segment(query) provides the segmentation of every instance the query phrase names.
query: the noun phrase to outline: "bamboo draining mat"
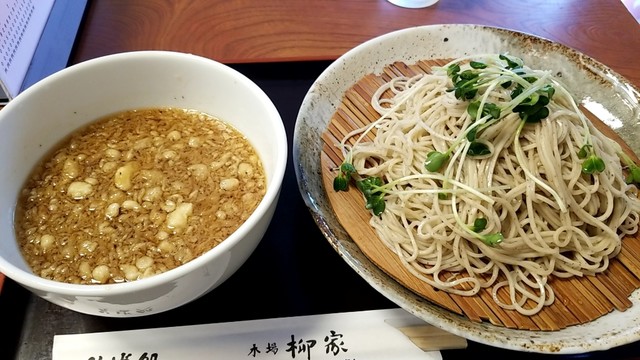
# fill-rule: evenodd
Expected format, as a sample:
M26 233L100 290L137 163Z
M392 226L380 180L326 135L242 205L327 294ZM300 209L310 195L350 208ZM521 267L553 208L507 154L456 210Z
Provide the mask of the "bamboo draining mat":
M335 170L343 161L343 156L336 145L350 131L376 120L379 116L370 104L370 97L376 89L391 78L400 75L410 76L429 71L432 65L444 65L445 61L422 62L412 65L397 63L387 66L381 75L369 74L347 91L323 136L324 144L321 156L323 182L331 204L340 222L355 242L373 263L410 290L444 308L478 322L488 322L495 325L513 329L551 331L591 321L614 310L623 311L632 305L629 297L633 291L640 287L640 240L637 236L625 238L621 253L611 261L607 271L599 275L568 279L550 279L549 283L553 287L556 297L554 303L532 316L526 316L514 311L502 309L492 300L491 289L482 290L477 296L465 297L438 290L414 277L403 266L397 256L385 246L369 224L371 214L365 209L363 197L353 186L346 192L335 192L332 187ZM637 158L615 133L591 114L587 114L602 132L620 142L625 150Z

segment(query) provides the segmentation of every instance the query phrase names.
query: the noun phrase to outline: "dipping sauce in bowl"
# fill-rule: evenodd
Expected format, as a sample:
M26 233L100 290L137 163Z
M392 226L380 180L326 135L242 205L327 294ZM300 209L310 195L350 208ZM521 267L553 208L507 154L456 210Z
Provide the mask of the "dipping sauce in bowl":
M253 212L265 194L266 178L259 156L249 141L237 130L223 121L201 112L175 108L150 108L122 112L100 119L73 133L40 163L29 178L21 193L16 210L16 231L24 257L34 272L43 278L77 284L101 284L131 281L159 274L188 262L219 244L240 226Z
M161 313L201 298L227 280L246 262L266 233L277 205L288 158L288 140L282 119L274 104L259 86L241 73L221 63L196 55L166 51L139 51L109 55L73 65L38 82L10 101L0 112L0 206L7 211L0 212L0 272L43 299L77 312L104 317L135 317ZM123 114L126 119L109 131L106 119ZM147 115L154 120L140 122L131 120L132 110L138 116ZM46 170L36 170L45 159L54 159ZM52 171L33 184L31 178ZM246 143L237 144L232 138L245 139ZM158 120L171 114L166 123Z

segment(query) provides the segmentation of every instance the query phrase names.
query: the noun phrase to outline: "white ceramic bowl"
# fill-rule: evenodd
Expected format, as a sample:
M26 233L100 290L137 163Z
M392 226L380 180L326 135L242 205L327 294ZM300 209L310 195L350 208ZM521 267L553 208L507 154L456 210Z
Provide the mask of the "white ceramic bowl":
M83 313L111 317L133 317L159 313L187 303L205 294L222 283L242 265L260 242L272 218L278 199L287 159L287 138L280 115L266 94L253 82L230 67L209 59L188 54L160 51L142 51L105 56L71 66L40 81L19 95L0 111L0 206L3 210L0 214L0 272L41 297L63 307ZM87 123L116 112L129 109L167 106L194 109L213 115L233 125L249 139L261 157L267 177L266 194L254 212L242 226L219 245L201 256L177 268L155 276L126 283L103 285L75 285L46 280L33 274L21 255L14 233L14 211L18 192L32 169L45 153L71 132Z
M640 290L636 290L630 298L634 306L624 312L614 311L591 322L557 331L535 331L515 330L472 321L442 308L422 298L400 284L370 261L342 227L332 209L322 183L320 157L323 142L322 135L347 90L367 74L381 72L384 67L396 61L414 63L420 60L452 58L475 54L507 52L520 57L532 68L551 69L561 72L563 80L583 106L590 110L618 132L637 154L640 150L640 125L638 121L640 94L638 88L601 63L563 45L532 36L507 30L475 25L450 24L417 27L400 30L371 39L344 54L326 69L309 89L299 112L294 133L293 158L300 191L316 222L329 242L348 264L373 287L399 306L437 327L478 342L498 347L540 353L579 353L606 349L640 340Z

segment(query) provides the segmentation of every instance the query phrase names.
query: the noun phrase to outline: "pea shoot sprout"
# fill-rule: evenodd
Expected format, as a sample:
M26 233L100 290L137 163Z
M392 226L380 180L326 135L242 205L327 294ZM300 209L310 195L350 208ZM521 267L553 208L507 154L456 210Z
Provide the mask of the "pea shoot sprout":
M504 237L500 232L489 234L481 235L482 231L486 228L487 224L487 219L481 217L475 219L473 225L469 226L468 231L488 245L493 246L497 245L503 241Z
M618 154L619 158L620 156L621 161L627 168L628 174L625 180L627 184L631 184L640 185L640 168L627 154L622 151L621 150Z

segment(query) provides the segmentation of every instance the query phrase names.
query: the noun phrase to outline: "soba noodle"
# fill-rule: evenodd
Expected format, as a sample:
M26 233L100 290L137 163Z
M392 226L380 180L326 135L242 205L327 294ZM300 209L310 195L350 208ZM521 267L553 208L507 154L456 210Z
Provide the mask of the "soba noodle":
M398 76L380 87L370 102L381 115L378 120L347 135L341 144L346 163L353 165L355 180L380 178L381 184L373 189L384 199L384 209L371 217L370 222L383 242L397 255L408 271L429 285L455 294L473 296L483 288L492 288L493 298L499 306L526 314L535 314L555 300L549 277L563 278L597 274L607 269L610 259L620 253L622 237L638 230L640 204L635 187L625 181L625 165L620 162L621 147L598 131L580 111L571 96L550 72L529 69L516 58L490 54L472 58L488 68L475 70L470 67L470 58L456 60L430 73L409 77ZM457 99L451 70L457 64L461 67L457 75L470 68L493 82L483 84L472 98ZM546 85L554 87L547 106L549 114L533 122L525 122L513 106L542 94ZM479 112L474 118L467 109L472 100L484 110L492 103L502 110L497 119ZM446 154L442 166L435 171L425 170L433 154ZM586 159L596 159L598 170L585 172ZM520 96L514 104L514 83L521 83ZM470 149L479 144L482 151L475 157ZM374 135L371 141L364 139L367 134Z

